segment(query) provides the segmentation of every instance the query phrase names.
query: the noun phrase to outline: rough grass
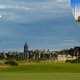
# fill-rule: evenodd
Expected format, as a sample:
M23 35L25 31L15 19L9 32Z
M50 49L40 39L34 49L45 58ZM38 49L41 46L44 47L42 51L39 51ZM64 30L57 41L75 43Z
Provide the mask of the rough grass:
M53 73L57 72L60 73L58 72L62 73L60 72L69 73L80 73L80 64L30 64L28 65L24 65L13 67L0 68L0 72L20 72L33 73L38 73L36 72L41 73L43 72L46 73L44 72L49 73Z

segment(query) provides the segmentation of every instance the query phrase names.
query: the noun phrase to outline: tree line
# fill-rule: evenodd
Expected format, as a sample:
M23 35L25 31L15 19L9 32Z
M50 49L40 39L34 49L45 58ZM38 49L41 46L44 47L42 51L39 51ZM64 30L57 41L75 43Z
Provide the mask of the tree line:
M65 56L71 55L73 58L75 55L78 60L80 57L80 47L73 47L75 48L66 49L58 51L50 51L49 48L46 52L46 50L37 50L39 49L34 50L30 50L27 52L26 53L22 52L6 52L8 53L1 52L0 55L0 60L5 60L3 59L8 60L14 60L19 61L26 60L35 61L48 60L56 60L59 54L60 55L67 55Z

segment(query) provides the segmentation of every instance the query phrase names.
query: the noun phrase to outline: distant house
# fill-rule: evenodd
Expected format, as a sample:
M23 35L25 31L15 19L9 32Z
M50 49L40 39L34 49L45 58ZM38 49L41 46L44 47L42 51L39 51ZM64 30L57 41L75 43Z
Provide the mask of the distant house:
M60 61L72 60L76 59L76 56L73 56L73 57L70 55L65 56L67 55L58 55L57 60Z
M76 59L76 56L71 57L73 56L70 55L67 55L66 59L67 57L67 60L72 60Z
M60 61L66 61L66 55L58 55L57 60Z

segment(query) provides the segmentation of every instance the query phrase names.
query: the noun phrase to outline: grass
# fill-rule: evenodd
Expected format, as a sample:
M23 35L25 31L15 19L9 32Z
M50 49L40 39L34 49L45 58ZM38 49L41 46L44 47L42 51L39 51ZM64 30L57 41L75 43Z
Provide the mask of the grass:
M12 67L0 68L0 80L80 80L80 64L31 64L27 65L23 65L15 67Z
M0 80L80 80L80 74L78 73L63 73L65 74L61 73L5 73L3 74L4 73L0 74Z
M43 73L41 72L46 73L53 73L57 72L60 73L58 72L62 73L60 72L64 73L62 72L67 73L80 73L80 64L31 64L27 65L23 65L15 67L12 67L0 68L0 72L20 72L33 73Z

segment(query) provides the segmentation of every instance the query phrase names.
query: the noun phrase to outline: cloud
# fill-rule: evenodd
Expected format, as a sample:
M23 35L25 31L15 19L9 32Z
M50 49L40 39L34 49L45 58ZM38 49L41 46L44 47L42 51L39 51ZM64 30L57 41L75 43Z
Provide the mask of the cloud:
M56 47L58 49L71 48L72 47L79 46L80 44L80 42L79 42L75 40L69 40L71 39L67 40L62 40L64 41L53 46Z
M68 45L72 44L75 45L79 45L80 43L80 42L79 42L75 40L64 40L64 44L65 43Z
M66 11L67 13L68 5L66 3L67 0L61 1L63 0L55 0L57 1L53 0L37 0L39 1L35 0L36 1L29 0L31 1L27 0L22 0L24 1L20 0L21 1L16 0L12 1L14 0L6 0L4 3L4 0L3 1L1 0L0 3L0 10L2 11L0 11L2 14L1 15L3 16L4 20L10 21L11 19L11 21L20 22L20 23L23 22L21 23L26 22L26 23L30 22L45 19L50 17L51 16L55 17L56 15L56 13L64 13Z
M29 10L31 8L23 6L19 6L15 5L17 6L13 5L15 6L9 5L0 5L0 9L12 9L25 10Z
M58 18L59 18L69 15L65 13L67 13L70 12L68 3L67 2L69 1L65 0L33 0L35 1L31 0L0 0L0 14L2 17L1 16L0 20L5 21L12 21L18 23L24 23L28 24L29 23L33 23L39 21L51 19L56 20Z

